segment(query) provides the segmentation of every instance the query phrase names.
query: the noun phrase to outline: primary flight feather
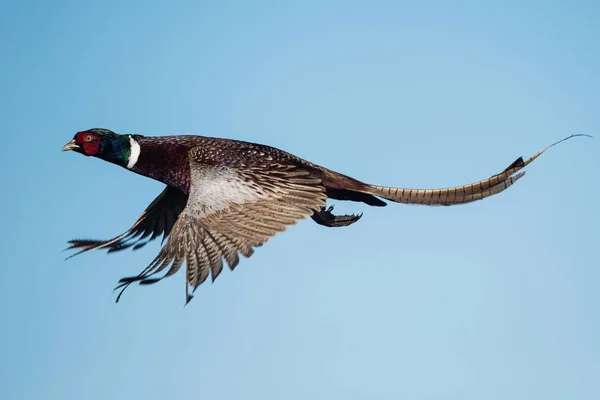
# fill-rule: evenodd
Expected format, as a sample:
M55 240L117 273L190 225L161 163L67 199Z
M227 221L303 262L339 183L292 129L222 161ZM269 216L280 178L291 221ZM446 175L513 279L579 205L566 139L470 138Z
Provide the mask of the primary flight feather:
M357 201L373 206L386 206L382 199L405 204L438 205L447 206L472 202L500 193L526 174L522 169L551 147L572 137L589 135L573 135L549 146L528 159L519 158L498 174L475 183L445 189L408 189L371 185L315 164L273 147L235 140L200 136L179 136L147 137L140 135L121 135L106 129L94 128L79 132L63 147L63 151L72 151L102 159L166 184L165 189L146 209L129 230L111 240L71 240L69 249L80 250L70 257L95 249L107 249L110 253L131 247L138 248L161 235L166 242L154 260L138 276L120 279L118 302L124 289L133 283L151 284L176 273L186 263L186 303L192 299L191 293L210 276L214 282L223 269L223 260L233 270L239 262L239 254L250 258L254 248L263 245L270 237L309 216L317 223L330 227L348 226L359 220L362 215L333 215L331 206L326 210L326 199Z

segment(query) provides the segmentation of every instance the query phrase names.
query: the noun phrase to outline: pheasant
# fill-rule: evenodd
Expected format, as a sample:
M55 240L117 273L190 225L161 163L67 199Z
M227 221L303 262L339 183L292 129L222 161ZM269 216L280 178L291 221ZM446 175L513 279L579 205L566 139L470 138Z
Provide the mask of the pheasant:
M371 206L386 206L385 200L407 204L450 206L472 202L501 193L526 174L521 170L549 148L572 137L589 135L573 135L549 146L525 161L521 156L498 174L475 183L443 189L405 189L368 184L310 162L277 148L238 140L188 135L151 137L135 134L118 134L108 129L94 128L79 132L62 149L102 159L165 184L164 189L126 232L109 240L71 240L69 250L79 250L68 258L96 249L106 249L111 252L140 247L162 235L163 246L153 261L137 276L121 278L116 289L121 289L117 297L117 303L125 289L134 282L144 285L152 284L176 273L186 263L186 305L193 297L194 292L210 275L213 282L223 270L223 260L232 271L239 264L239 255L250 257L256 247L262 246L271 237L309 216L318 224L328 227L348 226L358 221L362 215L333 215L333 207L326 208L326 199L361 202ZM162 277L155 276L166 270Z

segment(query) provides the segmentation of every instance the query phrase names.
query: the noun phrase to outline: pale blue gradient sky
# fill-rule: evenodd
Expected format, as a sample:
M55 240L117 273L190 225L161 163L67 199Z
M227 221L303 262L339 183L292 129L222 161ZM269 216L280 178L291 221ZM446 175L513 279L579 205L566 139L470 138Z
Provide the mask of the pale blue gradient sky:
M214 284L203 285L186 308L182 273L151 287L132 287L117 305L111 291L120 277L138 273L156 255L158 242L138 251L107 256L102 251L64 261L66 241L76 237L106 238L126 230L163 186L98 160L59 152L76 131L98 126L121 132L151 135L193 133L267 143L370 183L425 188L465 184L497 173L520 155L529 156L548 144L576 132L600 134L600 7L597 2L421 2L198 2L84 1L5 1L0 8L0 96L2 195L0 310L0 397L4 399L334 399L598 399L600 394L600 285L599 139L576 139L557 146L529 167L527 176L501 195L463 207L431 208L391 204L384 209L337 203L338 211L365 212L362 221L346 229L327 229L307 220L274 238L232 272L225 271Z

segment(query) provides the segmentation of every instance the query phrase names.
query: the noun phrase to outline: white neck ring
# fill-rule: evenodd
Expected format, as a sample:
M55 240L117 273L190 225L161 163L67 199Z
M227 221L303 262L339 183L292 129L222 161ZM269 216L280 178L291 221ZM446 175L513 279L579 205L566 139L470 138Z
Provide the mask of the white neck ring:
M138 160L139 156L141 152L141 148L138 142L134 140L132 136L129 136L130 148L130 154L128 160L127 169L131 169L134 167Z

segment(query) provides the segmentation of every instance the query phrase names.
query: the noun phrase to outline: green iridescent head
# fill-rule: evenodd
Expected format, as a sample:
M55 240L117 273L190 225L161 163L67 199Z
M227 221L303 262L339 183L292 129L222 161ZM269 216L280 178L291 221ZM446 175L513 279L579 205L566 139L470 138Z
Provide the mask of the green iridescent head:
M121 135L107 129L99 128L92 128L75 134L74 138L63 147L62 151L74 151L82 154L86 156L93 156L127 168L130 163L132 154L132 139L130 135Z

